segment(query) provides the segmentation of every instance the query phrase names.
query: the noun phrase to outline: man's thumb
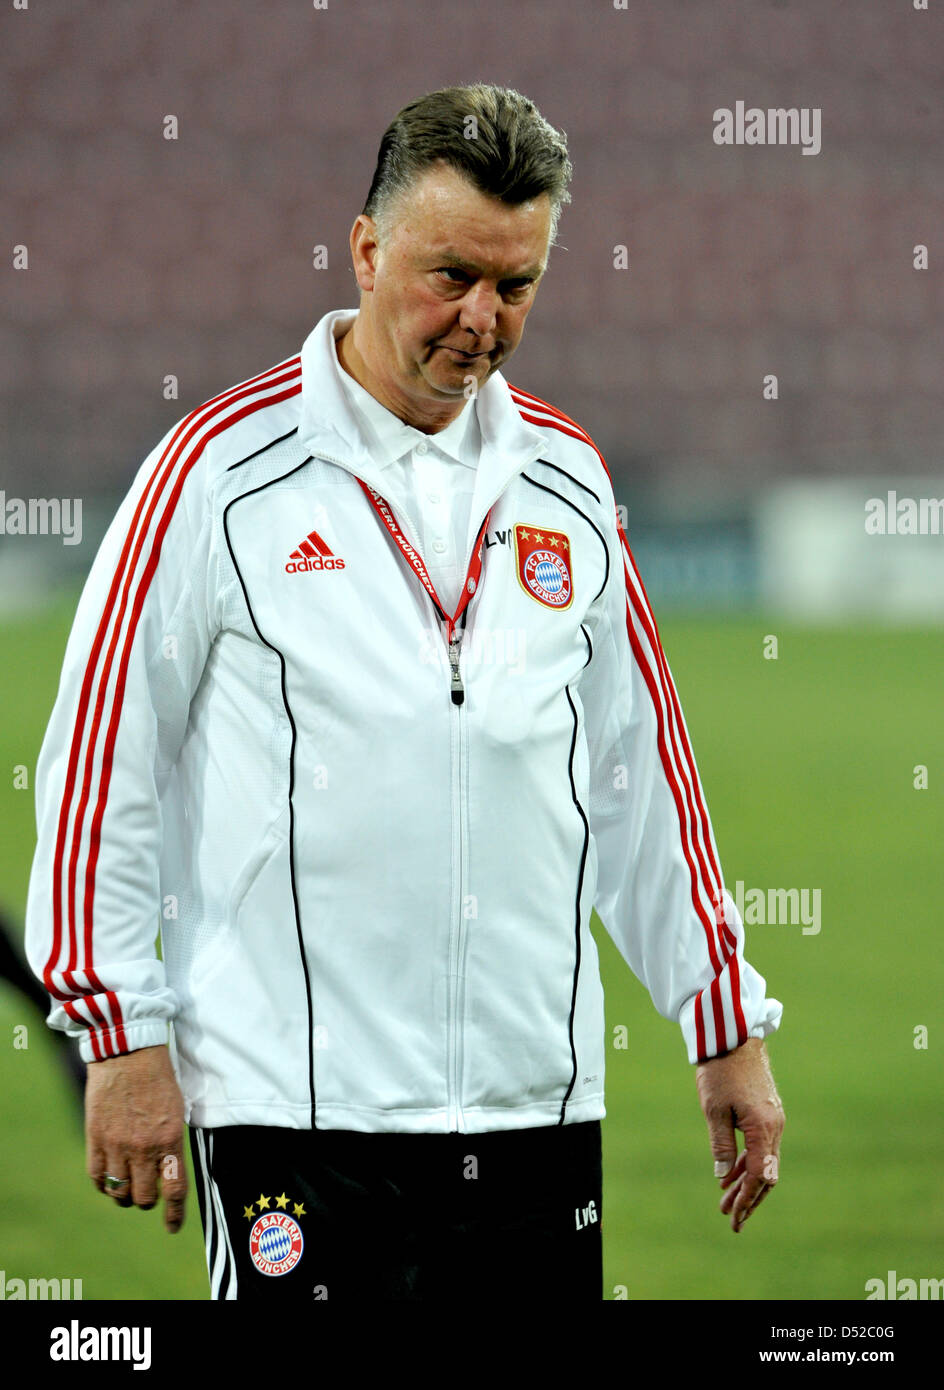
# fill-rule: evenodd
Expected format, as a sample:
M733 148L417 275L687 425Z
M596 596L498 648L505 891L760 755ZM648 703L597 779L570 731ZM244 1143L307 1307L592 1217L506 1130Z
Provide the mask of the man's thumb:
M714 1177L722 1179L729 1173L737 1158L737 1142L734 1128L730 1123L716 1122L709 1127L710 1144L714 1162Z

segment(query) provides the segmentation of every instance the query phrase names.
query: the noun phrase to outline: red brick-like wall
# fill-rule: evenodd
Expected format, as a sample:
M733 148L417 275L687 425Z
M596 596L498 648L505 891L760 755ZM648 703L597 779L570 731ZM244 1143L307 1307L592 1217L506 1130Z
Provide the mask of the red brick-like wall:
M366 194L382 129L400 106L420 92L459 81L490 80L522 89L569 138L576 174L551 265L508 378L556 403L593 433L619 478L738 487L790 472L832 474L934 466L944 426L941 329L944 184L940 90L944 6L915 11L910 3L730 0L595 3L399 0L231 5L227 0L107 4L81 0L35 2L2 18L0 109L5 121L3 322L0 337L4 454L0 484L11 490L119 489L169 424L201 400L293 353L323 311L356 302L346 237ZM713 111L736 104L821 109L822 152L808 157L797 147L715 145ZM929 245L929 270L913 269L913 246ZM12 269L13 246L28 246L29 270ZM763 377L778 376L779 400L763 400ZM328 246L328 269L312 268L313 245ZM179 399L163 399L164 377L178 377ZM178 139L163 138L167 114L178 118ZM617 246L627 247L628 270L613 268Z

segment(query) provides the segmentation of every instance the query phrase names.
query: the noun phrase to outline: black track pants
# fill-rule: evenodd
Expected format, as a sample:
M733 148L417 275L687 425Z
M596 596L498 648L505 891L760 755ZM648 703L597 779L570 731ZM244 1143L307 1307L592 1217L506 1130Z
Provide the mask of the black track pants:
M480 1134L384 1134L258 1127L190 1129L212 1298L309 1301L421 1300L449 1302L472 1299L510 1303L533 1299L602 1300L602 1189L600 1121Z

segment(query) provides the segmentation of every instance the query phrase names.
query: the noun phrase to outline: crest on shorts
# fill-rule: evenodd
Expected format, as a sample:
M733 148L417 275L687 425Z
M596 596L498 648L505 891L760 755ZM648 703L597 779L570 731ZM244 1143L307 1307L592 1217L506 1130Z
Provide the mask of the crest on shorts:
M302 1255L304 1247L304 1238L297 1218L307 1214L302 1203L291 1203L294 1215L289 1214L288 1208L290 1201L283 1192L280 1197L271 1198L263 1194L252 1204L244 1208L244 1216L253 1222L249 1234L250 1256L255 1267L266 1276L277 1277L288 1273L296 1266ZM256 1216L257 1205L261 1214Z
M573 593L570 540L565 533L540 526L517 524L515 528L516 568L519 580L526 593L548 608L560 610L567 608L572 600Z

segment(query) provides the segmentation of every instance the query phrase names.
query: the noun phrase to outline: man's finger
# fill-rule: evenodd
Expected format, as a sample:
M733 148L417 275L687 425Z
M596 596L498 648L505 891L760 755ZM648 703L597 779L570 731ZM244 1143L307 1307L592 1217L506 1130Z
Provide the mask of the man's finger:
M740 1183L725 1193L720 1204L720 1209L724 1215L730 1214L732 1219L732 1228L737 1230L743 1223L769 1189L763 1181L745 1173Z
M723 1214L729 1214L733 1209L744 1188L745 1183L749 1180L750 1175L742 1171L737 1181L725 1191L719 1205Z
M162 1193L165 1204L165 1226L169 1233L176 1233L184 1222L188 1181L182 1151L178 1149L164 1156L161 1165Z
M739 1211L743 1214L738 1224L742 1224L746 1216L745 1206L748 1210L756 1205L760 1194L776 1184L779 1178L779 1155L775 1153L764 1153L759 1150L756 1138L752 1135L753 1147L749 1146L743 1150L728 1180L721 1185L727 1189L720 1209L726 1214L732 1211L736 1203ZM735 1184L731 1180L736 1176L741 1180Z
M89 1141L87 1148L86 1170L90 1179L99 1192L104 1192L104 1178L107 1170L104 1151L98 1145L93 1146Z
M751 1172L749 1168L745 1168L739 1173L737 1182L730 1186L722 1197L721 1208L724 1212L729 1212L744 1192L755 1193L770 1186L764 1181L763 1177Z
M776 1185L779 1179L779 1154L778 1150L780 1131L775 1125L773 1133L767 1125L743 1122L741 1126L745 1139L744 1160L744 1182L732 1211L733 1225L735 1230L739 1229L753 1209L770 1188Z
M722 1117L713 1117L708 1120L710 1146L714 1162L714 1176L721 1179L729 1177L738 1157L737 1139L731 1114L729 1112Z
M131 1197L134 1205L147 1209L153 1208L158 1200L158 1171L156 1156L152 1152L141 1155L136 1154L131 1156Z
M101 1191L122 1207L132 1205L131 1194L131 1183L128 1165L124 1157L113 1152L105 1154L97 1178L92 1178Z
M737 1157L736 1161L720 1179L720 1185L723 1190L729 1189L744 1173L747 1156L746 1151L742 1151ZM716 1163L716 1176L718 1176L717 1170L718 1166Z
M771 1190L768 1184L763 1184L753 1197L747 1196L740 1205L736 1205L732 1215L732 1228L736 1233L741 1229L748 1218L757 1208Z

